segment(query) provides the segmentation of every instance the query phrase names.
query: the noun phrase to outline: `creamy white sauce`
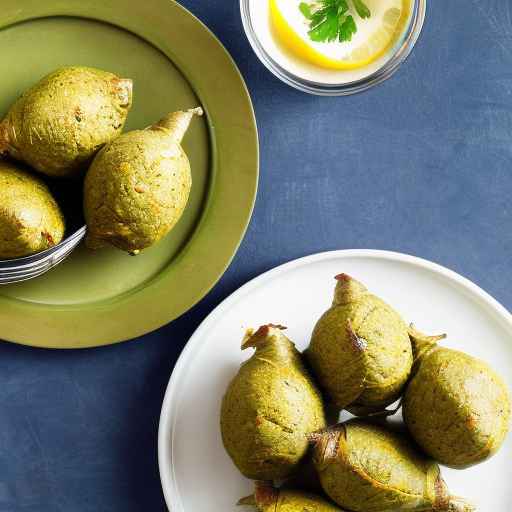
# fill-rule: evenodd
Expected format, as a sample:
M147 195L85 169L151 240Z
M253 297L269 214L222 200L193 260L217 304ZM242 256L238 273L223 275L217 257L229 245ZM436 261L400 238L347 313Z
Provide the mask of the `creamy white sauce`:
M313 82L332 85L337 84L344 84L362 79L372 74L380 69L390 60L402 43L410 23L411 19L405 25L402 33L393 47L383 56L365 67L352 70L333 70L320 67L304 60L289 51L274 36L271 24L269 0L249 0L249 7L251 22L255 33L260 43L271 58L281 67L298 77ZM358 26L358 31L350 43L317 43L313 45L321 48L323 53L336 58L363 43L375 29L379 22L379 18L389 6L387 0L367 0L366 2L372 13L372 18L363 21L355 16ZM302 15L298 9L298 2L290 0L290 11L286 13L296 23ZM344 48L340 48L344 45L348 45Z

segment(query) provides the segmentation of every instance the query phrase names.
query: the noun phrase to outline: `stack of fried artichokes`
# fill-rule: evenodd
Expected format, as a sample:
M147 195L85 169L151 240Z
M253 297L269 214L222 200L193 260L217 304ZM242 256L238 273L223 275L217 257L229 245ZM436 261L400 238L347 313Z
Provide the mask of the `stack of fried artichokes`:
M410 511L468 512L476 509L469 502L450 493L442 477L438 463L460 469L483 462L499 450L509 430L511 407L509 392L503 381L487 364L464 353L437 345L445 336L426 336L406 324L395 310L352 277L342 273L337 278L333 304L316 323L308 349L302 355L284 333L284 327L270 324L248 333L243 341L242 349L255 348L255 353L243 365L229 385L222 402L220 419L223 442L230 457L243 475L256 481L254 494L238 502L264 512L377 512ZM358 417L344 423L328 425L327 416L346 410ZM397 410L386 409L399 400L402 405L404 425L386 419ZM311 479L311 465L316 476Z
M181 146L181 141L193 116L203 114L200 108L170 114L149 129L121 134L132 104L132 81L101 70L85 67L64 67L50 74L20 96L0 123L0 156L10 159L0 162L0 259L11 259L30 255L50 248L61 242L65 234L65 218L50 190L60 180L85 180L83 212L88 226L87 244L92 248L111 245L135 255L157 242L171 230L182 215L188 200L192 181L189 161ZM82 204L76 204L77 213L82 210Z

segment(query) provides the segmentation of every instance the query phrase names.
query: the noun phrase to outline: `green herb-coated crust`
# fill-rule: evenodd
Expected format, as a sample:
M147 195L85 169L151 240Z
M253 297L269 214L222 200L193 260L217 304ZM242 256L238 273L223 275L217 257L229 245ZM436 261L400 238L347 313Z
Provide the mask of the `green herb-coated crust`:
M315 445L314 459L324 491L339 505L354 512L431 511L471 511L475 509L462 499L450 496L446 486L441 477L438 465L418 452L406 436L389 430L384 427L360 421L351 421L311 437Z
M64 217L46 185L38 178L21 168L6 161L0 161L0 259L7 259L27 256L42 251L60 243L64 235L65 229Z
M408 385L403 402L403 412L405 421L412 435L419 445L432 457L445 465L456 468L463 468L480 463L495 454L501 446L509 429L511 408L508 389L500 377L485 363L459 351L433 346L430 351L425 352L419 361L416 373Z
M293 343L276 326L263 326L245 341L243 348L256 347L254 355L242 365L238 373L230 384L222 401L221 416L221 429L224 446L238 468L246 477L257 480L272 480L286 478L295 471L308 450L308 434L326 426L322 400Z
M86 175L84 193L84 212L88 228L87 245L94 249L108 244L128 252L135 254L159 241L173 228L182 215L188 200L192 184L190 163L180 144L194 114L202 114L201 108L185 112L176 112L169 115L150 129L127 132L99 152Z
M35 169L50 176L70 176L84 170L101 147L121 134L132 100L132 81L127 79L122 79L111 73L87 67L66 67L51 73L22 95L14 104L0 125L0 153L4 152L27 163Z
M314 329L307 356L321 385L327 392L334 405L341 409L348 408L357 415L382 410L398 398L410 374L413 361L412 347L408 335L407 326L396 311L379 298L369 293L363 285L348 275L342 274L338 278L333 305L319 320Z
M257 484L254 495L240 500L239 505L244 505L251 506L261 512L342 512L339 508L322 497L312 494L297 490L281 489L275 489L271 485L263 484Z

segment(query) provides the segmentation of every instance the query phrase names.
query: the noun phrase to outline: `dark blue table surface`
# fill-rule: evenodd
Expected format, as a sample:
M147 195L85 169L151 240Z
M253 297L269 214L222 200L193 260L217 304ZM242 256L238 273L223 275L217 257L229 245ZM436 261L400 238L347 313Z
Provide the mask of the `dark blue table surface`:
M73 352L55 352L0 344L0 512L60 512L165 511L159 480L157 462L157 428L161 404L168 378L186 341L211 309L246 281L283 262L315 252L347 248L376 248L406 252L439 262L467 276L511 309L512 293L509 274L512 251L512 109L512 3L503 0L430 2L426 28L413 55L393 79L369 92L349 98L322 98L307 96L280 83L257 60L243 35L237 0L184 0L184 4L220 37L239 65L253 98L261 139L261 181L255 212L246 237L232 265L214 290L195 308L175 322L138 340L113 347Z

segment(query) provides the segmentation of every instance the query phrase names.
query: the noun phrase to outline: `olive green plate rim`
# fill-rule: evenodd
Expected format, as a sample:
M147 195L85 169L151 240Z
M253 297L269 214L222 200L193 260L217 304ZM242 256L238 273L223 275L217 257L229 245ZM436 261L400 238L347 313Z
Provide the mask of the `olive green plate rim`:
M73 305L52 305L27 302L2 296L0 287L0 339L25 345L49 348L84 348L114 344L141 336L159 328L185 313L205 296L223 275L237 251L251 219L257 192L259 175L259 145L255 115L247 87L235 63L223 45L209 29L185 8L173 0L111 0L107 5L99 0L56 0L44 2L37 0L4 0L3 11L0 15L0 30L19 23L49 17L68 17L90 19L110 24L135 34L158 49L172 61L190 83L206 112L211 145L210 187L201 218L186 246L160 274L135 289L109 300ZM184 34L188 39L188 44L176 44Z

